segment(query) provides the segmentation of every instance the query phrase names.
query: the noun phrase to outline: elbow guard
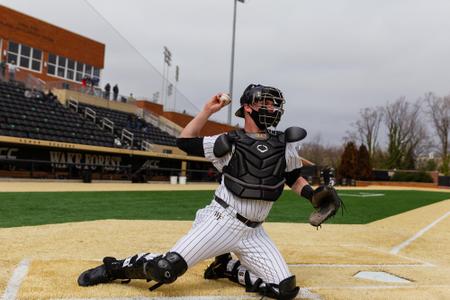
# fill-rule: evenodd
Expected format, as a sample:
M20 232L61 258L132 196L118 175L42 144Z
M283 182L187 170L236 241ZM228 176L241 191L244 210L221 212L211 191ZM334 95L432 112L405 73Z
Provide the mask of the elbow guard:
M285 173L286 184L290 187L294 184L301 175L301 169L299 168L297 169L295 169L289 172Z
M222 157L228 153L231 152L232 148L232 144L228 135L229 134L223 134L217 138L214 144L213 152L216 157Z
M177 140L176 140L178 148L184 151L188 154L191 155L200 156L204 156L203 142L203 138L199 137L194 137L196 138L177 138Z
M307 134L306 130L300 127L290 127L285 130L286 143L287 142L294 142L303 140L307 135Z

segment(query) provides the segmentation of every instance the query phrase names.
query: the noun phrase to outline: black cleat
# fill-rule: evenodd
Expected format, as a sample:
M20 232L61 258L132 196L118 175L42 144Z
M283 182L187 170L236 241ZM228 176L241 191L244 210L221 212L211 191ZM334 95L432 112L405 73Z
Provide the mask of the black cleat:
M211 263L205 271L204 274L204 278L206 279L210 279L229 278L225 274L227 267L228 262L232 259L231 253L227 253L216 257L213 263Z
M111 266L119 262L113 257L105 257L103 260L103 264L94 268L85 271L79 276L78 281L78 286L89 286L96 285L102 283L108 283L118 278L111 274Z

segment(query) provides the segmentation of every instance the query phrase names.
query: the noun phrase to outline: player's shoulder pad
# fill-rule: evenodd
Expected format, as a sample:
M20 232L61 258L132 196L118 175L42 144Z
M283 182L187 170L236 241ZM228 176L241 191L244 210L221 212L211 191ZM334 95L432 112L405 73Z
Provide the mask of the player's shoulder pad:
M285 138L286 142L294 142L303 140L307 135L307 134L306 130L300 127L290 127L285 130Z
M232 145L233 137L235 133L233 132L229 132L231 133L225 133L219 136L214 143L213 152L216 157L221 157L225 155L231 151L232 149Z

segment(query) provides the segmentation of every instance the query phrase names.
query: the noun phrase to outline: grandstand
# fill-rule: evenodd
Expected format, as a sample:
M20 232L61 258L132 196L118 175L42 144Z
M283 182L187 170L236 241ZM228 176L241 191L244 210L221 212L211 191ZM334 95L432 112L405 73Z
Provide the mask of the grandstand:
M0 60L3 70L0 74L0 177L84 179L87 183L92 179L114 179L141 182L149 180L168 181L171 176L186 176L188 180L211 180L212 165L202 157L188 156L176 146L176 138L182 129L193 117L186 113L175 112L154 101L117 95L111 100L100 87L104 83L103 74L106 46L102 43L0 5L0 54ZM210 121L201 134L210 135L234 129L233 127ZM151 84L160 86L161 78L158 74ZM9 71L15 67L18 71L13 77ZM179 104L183 96L178 93Z
M176 142L175 137L165 132L133 114L83 103L79 103L77 111L87 116L89 115L89 111L93 112L94 120L99 124L107 125L108 123L113 129L112 131L118 135L123 136L122 140L129 141L131 146L135 148L143 148L143 141L153 144L159 144L163 145L176 146ZM124 135L124 129L131 133L132 139L124 139L128 135Z
M65 142L70 143L112 147L114 140L112 133L98 129L96 125L83 118L78 114L72 112L61 105L52 94L46 95L40 91L32 91L25 89L21 84L9 82L0 82L0 135L23 137L33 139Z

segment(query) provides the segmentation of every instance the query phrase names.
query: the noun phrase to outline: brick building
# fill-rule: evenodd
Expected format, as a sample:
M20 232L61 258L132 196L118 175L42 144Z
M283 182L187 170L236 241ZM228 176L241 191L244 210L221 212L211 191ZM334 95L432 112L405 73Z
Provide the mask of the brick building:
M11 9L0 5L0 46L1 52L0 61L15 64L18 68L17 77L24 80L28 73L46 82L54 82L61 81L80 85L83 77L95 78L94 82L99 82L104 65L105 45L101 43L51 24Z

